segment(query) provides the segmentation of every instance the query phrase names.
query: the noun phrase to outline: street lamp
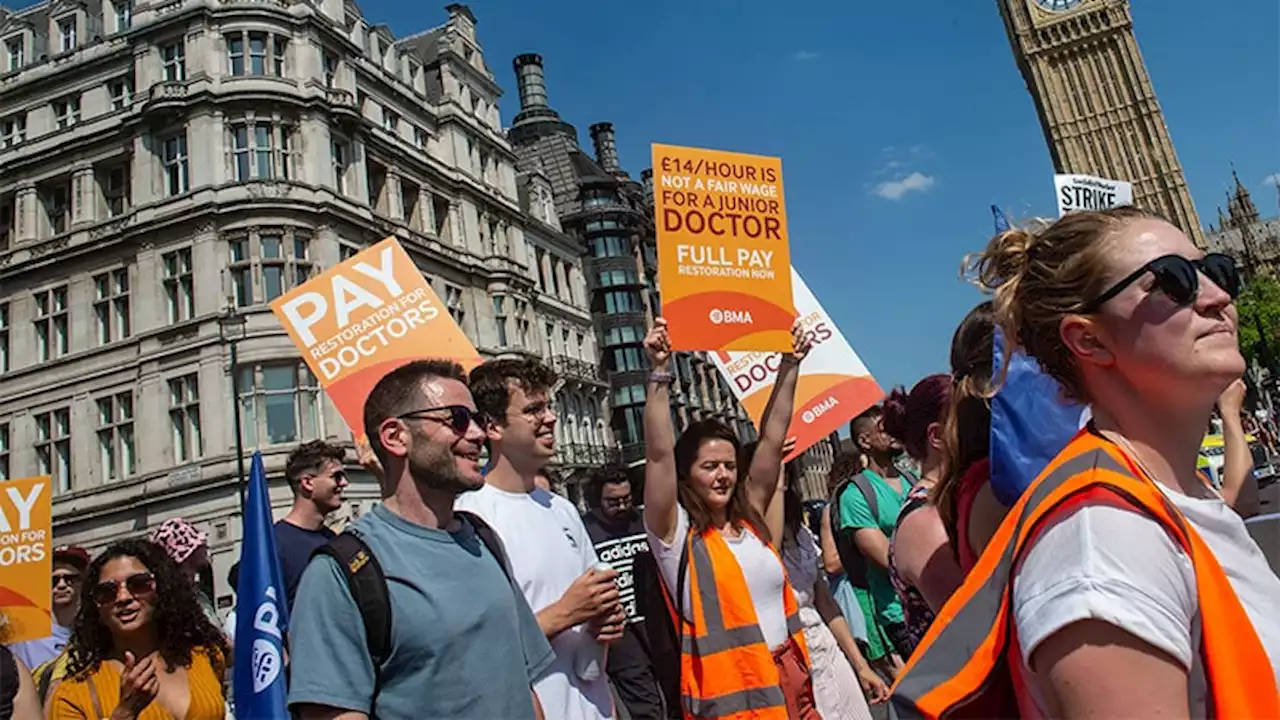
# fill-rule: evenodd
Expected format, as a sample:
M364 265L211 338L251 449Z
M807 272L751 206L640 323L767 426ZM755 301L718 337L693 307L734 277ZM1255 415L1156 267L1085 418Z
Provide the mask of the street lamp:
M228 304L219 317L220 338L229 346L235 440L238 479L237 485L240 514L243 522L246 499L246 475L242 431L242 421L240 403L239 373L237 351L237 341L243 337L245 325L247 321L245 317L238 313L234 305ZM239 330L234 334L229 334L230 330Z

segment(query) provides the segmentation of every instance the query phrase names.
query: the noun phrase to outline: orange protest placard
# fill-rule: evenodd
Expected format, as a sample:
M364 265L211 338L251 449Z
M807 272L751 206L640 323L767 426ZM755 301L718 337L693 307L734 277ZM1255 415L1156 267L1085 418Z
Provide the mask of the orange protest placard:
M654 144L653 148L654 192L663 316L668 320L671 345L675 350L784 351L791 347L790 328L795 317L792 295L786 215L780 159L710 150Z
M481 362L478 352L455 322L403 247L391 237L361 252L273 301L270 305L359 442L363 441L363 406L370 391L385 374L409 361L426 358L444 358L458 361L468 370Z
M796 307L801 315L801 322L812 341L811 350L800 366L792 420L787 435L797 439L796 447L788 461L803 452L882 399L885 394L870 372L798 273L791 269ZM712 360L729 382L736 397L758 428L777 376L781 355L774 353L721 351L712 354Z
M0 485L0 613L5 617L4 640L8 643L44 638L52 634L51 593L52 554L51 482L48 476L7 481Z

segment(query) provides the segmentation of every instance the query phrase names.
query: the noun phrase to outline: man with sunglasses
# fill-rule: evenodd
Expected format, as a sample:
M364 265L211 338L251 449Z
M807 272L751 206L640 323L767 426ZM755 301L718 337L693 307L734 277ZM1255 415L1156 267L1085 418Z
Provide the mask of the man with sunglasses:
M454 514L455 500L485 484L479 468L487 422L477 411L460 365L443 359L410 362L383 377L368 395L364 410L364 430L382 469L384 501L348 528L363 541L372 557L361 553L363 568L375 561L383 576L390 617L382 662L375 665L369 631L345 569L329 554L318 554L304 570L290 621L291 667L290 709L300 720L358 720L370 718L468 718L477 720L542 718L531 686L552 662L552 650L527 603L506 575L498 557L500 547L491 550L471 521ZM368 584L357 593L364 598Z
M47 637L14 644L10 650L33 672L43 664L57 657L67 645L71 635L71 629L77 612L82 578L90 560L89 553L82 548L73 546L61 546L54 549L52 556L52 610L53 620L52 633Z
M302 443L289 456L286 462L285 474L293 495L293 505L287 514L273 525L276 545L286 589L287 604L292 607L302 573L313 552L336 535L324 524L327 517L341 508L344 500L343 495L348 483L344 466L346 453L342 447L319 440Z
M660 624L667 609L661 599L654 605L651 600L660 596L657 567L651 553L641 515L635 506L631 484L624 467L606 467L593 474L586 484L586 499L590 512L582 518L600 561L610 565L619 573L618 584L627 620L623 636L610 646L607 671L621 702L633 720L661 720L672 715L679 718L679 698L666 703L655 669L654 658L659 658L676 675L675 686L678 690L679 653L668 647L652 648L645 616L652 614Z
M556 652L555 662L534 687L548 716L570 720L594 720L613 717L613 706L606 673L587 670L588 660L603 658L605 648L600 646L621 637L625 615L620 603L615 570L596 570L599 561L577 509L568 501L536 486L536 476L554 458L556 416L551 403L551 389L559 382L555 373L534 359L503 359L486 362L472 370L469 381L479 409L491 419L486 433L492 459L482 489L459 499L459 507L478 514L498 532L509 554L513 574Z

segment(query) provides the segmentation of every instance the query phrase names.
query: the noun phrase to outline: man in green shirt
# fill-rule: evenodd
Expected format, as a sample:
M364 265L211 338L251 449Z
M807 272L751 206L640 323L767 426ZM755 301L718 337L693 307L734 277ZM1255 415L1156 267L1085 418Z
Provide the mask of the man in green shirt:
M853 529L853 542L867 561L867 589L854 587L868 624L869 660L883 659L883 668L896 670L909 654L904 613L888 574L890 538L894 530L899 512L913 484L913 479L895 467L894 460L902 451L897 442L885 433L881 424L881 409L873 406L851 422L851 438L866 459L866 467L862 472L869 480L878 506L874 514L862 492L852 486L840 496L841 529Z

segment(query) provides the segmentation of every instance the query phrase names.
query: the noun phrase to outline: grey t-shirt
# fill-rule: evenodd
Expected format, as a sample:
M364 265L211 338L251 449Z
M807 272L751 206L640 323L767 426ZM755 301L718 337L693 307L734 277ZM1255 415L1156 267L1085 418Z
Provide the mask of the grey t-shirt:
M387 577L392 606L391 650L382 671L379 695L374 699L374 669L368 653L363 622L338 564L331 558L322 556L309 563L302 575L291 619L289 705L316 704L387 718L470 718L488 720L534 718L531 684L553 662L553 651L519 589L514 587L468 523L452 534L411 523L380 505L353 525L372 549Z

